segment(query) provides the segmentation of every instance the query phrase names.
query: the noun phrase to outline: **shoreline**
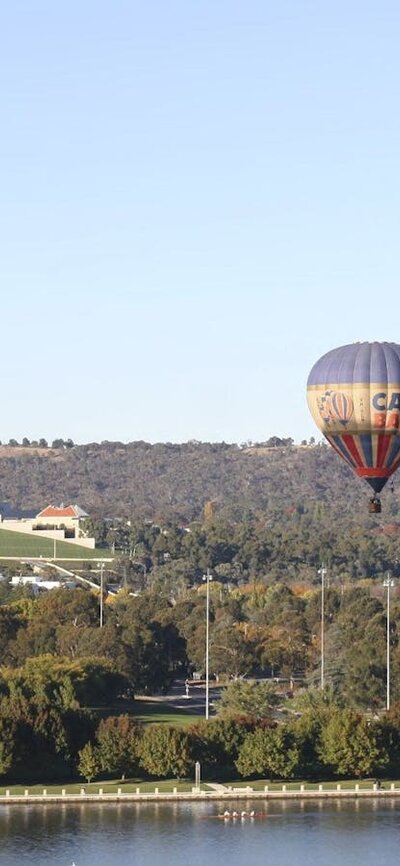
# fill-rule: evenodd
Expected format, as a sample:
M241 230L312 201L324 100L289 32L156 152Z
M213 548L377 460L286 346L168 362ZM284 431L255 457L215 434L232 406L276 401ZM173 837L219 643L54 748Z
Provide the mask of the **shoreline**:
M400 789L392 783L386 787L380 788L375 784L370 788L361 788L356 785L352 788L342 789L339 784L336 789L324 789L322 784L318 790L285 790L284 784L281 790L273 790L255 791L250 788L220 790L216 791L169 792L137 793L106 793L100 788L97 793L87 793L83 788L80 794L48 794L45 790L40 794L8 794L0 795L0 806L16 805L49 804L108 803L121 804L126 803L211 802L248 801L253 800L267 802L279 800L293 801L308 800L383 799L400 798Z

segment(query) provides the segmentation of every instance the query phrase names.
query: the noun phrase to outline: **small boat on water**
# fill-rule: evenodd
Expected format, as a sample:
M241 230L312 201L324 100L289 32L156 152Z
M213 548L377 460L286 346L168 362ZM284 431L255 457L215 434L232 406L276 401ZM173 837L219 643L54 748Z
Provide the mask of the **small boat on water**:
M226 821L233 820L240 820L253 819L263 817L267 817L266 813L257 813L253 810L249 811L231 811L226 810L224 813L213 816L209 816L211 817Z
M209 815L201 816L200 820L216 820L229 822L246 821L263 820L281 817L280 815L274 814L272 815L266 812L257 812L253 810L249 811L239 811L235 810L233 811L225 810L222 814L220 813L213 815Z

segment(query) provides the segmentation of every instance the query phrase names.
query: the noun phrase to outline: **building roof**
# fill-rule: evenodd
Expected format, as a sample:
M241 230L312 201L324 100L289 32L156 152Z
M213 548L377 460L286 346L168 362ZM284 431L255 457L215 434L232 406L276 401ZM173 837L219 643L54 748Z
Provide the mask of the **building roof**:
M79 518L85 518L89 516L85 511L76 504L64 506L64 505L57 506L49 505L37 514L37 518L62 518L66 517Z

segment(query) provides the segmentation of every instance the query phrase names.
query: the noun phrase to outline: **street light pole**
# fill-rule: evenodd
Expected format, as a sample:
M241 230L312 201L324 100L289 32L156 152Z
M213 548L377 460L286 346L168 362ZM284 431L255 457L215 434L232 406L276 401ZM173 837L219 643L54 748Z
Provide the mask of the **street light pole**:
M317 573L321 575L321 673L320 686L323 691L325 683L324 666L324 624L325 582L325 577L327 573L327 569L325 567L323 563Z
M386 642L386 666L387 670L386 685L386 710L390 710L390 590L394 585L394 580L390 578L389 572L386 579L384 580L383 585L387 590L387 619Z
M203 579L206 583L206 631L205 666L206 685L205 692L205 717L207 721L209 718L209 611L210 601L209 584L212 579L209 568L203 577Z
M99 625L101 629L103 626L103 589L104 567L104 562L101 562L100 567L100 616Z

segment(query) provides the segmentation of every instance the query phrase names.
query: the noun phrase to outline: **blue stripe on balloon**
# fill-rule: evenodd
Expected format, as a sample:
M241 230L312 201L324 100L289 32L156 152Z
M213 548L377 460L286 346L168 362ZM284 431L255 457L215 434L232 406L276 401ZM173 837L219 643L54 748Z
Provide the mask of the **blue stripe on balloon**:
M334 443L336 447L340 450L344 458L351 466L355 467L357 466L356 462L347 448L343 442L340 435L332 435L330 438Z
M367 467L373 467L373 457L372 438L370 434L360 434L359 438L363 454L364 460L364 465Z

